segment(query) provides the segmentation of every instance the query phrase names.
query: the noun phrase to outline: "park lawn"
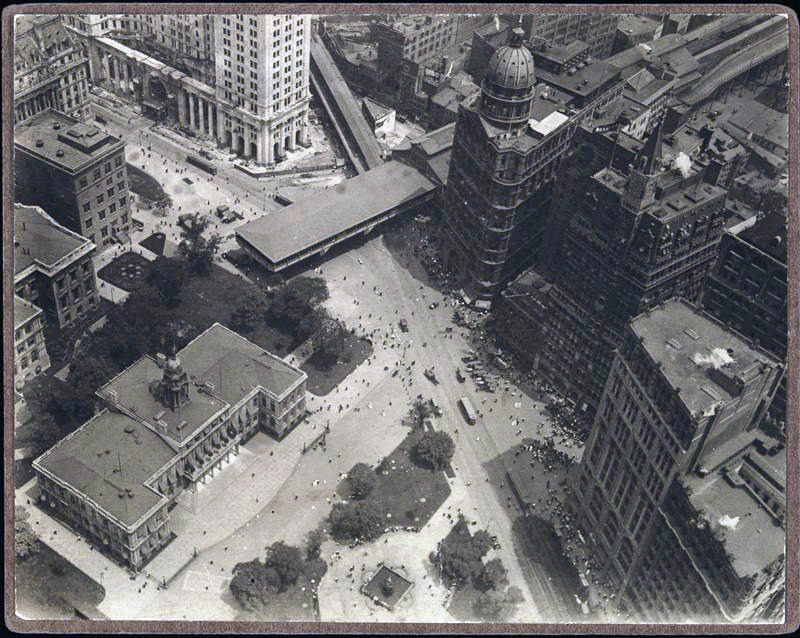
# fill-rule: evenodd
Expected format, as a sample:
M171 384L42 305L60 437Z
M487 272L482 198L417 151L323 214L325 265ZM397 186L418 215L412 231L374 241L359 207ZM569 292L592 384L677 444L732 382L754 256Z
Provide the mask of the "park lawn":
M96 608L106 596L104 588L45 544L40 542L38 552L27 559L15 564L15 583L16 605L18 611L40 619L72 619L76 617L74 607L65 600L69 600L81 605L86 609Z
M182 288L181 301L174 309L174 316L190 324L200 333L217 321L240 333L246 338L269 352L282 357L291 352L294 346L292 338L282 333L265 322L260 322L250 331L237 330L230 321L231 314L240 298L247 293L260 290L257 286L213 264L208 275L194 275L187 280Z
M387 526L399 526L410 527L418 531L428 522L449 496L451 490L443 471L419 467L411 460L410 451L422 433L411 432L400 444L381 464L377 484L367 499L372 501L384 512L392 516L386 519ZM420 502L421 497L426 500Z
M347 360L340 360L333 366L327 369L320 368L315 365L317 356L313 355L302 364L301 368L308 374L307 387L308 391L318 396L324 396L330 392L372 354L373 348L369 340L349 334L345 344L345 350L348 354Z
M251 612L241 611L235 620L248 622L269 621L283 621L287 622L296 621L318 621L314 609L314 590L307 578L302 575L298 579L297 583L283 592L275 595L271 598L270 603L266 608L258 612Z
M138 243L140 245L153 253L157 255L163 255L166 242L166 237L164 233L154 233Z
M155 202L160 202L166 197L166 193L159 182L149 174L141 169L129 163L127 163L127 170L130 186L130 190L142 198Z

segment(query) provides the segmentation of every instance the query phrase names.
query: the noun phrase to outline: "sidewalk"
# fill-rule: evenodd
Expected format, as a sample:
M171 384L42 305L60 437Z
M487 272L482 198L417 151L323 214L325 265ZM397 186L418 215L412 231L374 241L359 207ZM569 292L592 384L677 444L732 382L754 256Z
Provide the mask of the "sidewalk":
M205 486L201 486L196 494L185 490L179 499L179 505L170 513L170 524L178 537L152 560L146 569L158 582L169 581L192 560L195 548L199 553L231 536L261 512L291 474L300 458L302 447L302 430L309 424L302 424L279 443L261 432L240 449L239 456L231 459Z

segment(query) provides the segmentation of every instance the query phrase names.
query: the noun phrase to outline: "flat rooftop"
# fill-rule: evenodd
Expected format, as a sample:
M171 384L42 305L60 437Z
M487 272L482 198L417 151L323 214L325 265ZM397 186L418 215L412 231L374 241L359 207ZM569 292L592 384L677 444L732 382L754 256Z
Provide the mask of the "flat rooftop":
M376 120L391 113L394 109L378 102L367 97L362 98L362 103L368 111L373 119Z
M735 126L748 134L764 138L785 150L788 150L789 128L789 116L750 99L739 99L732 105L728 123Z
M630 325L635 335L642 338L642 345L654 361L661 364L661 372L673 388L681 388L680 397L690 414L707 412L716 404L731 401L735 397L715 381L710 370L716 367L727 375L749 372L763 362L774 366L778 363L766 354L755 350L741 338L705 316L700 314L683 300L675 299L666 303L660 308L638 316L632 320Z
M401 161L391 160L358 176L344 181L330 188L311 195L302 201L243 225L237 229L236 234L260 252L273 263L277 263L349 230L400 205L433 191L437 186L417 169Z
M216 322L176 354L189 378L189 401L177 410L167 407L153 394L153 389L163 377L163 370L155 360L149 357L141 358L100 389L99 393L108 398L108 390L116 391L115 403L131 411L157 429L159 420L166 423L168 435L177 442L188 440L208 420L242 399L258 385L279 397L305 376L304 372L292 366ZM214 386L210 393L200 388L208 381Z
M535 290L541 293L547 292L552 286L552 283L545 278L542 274L533 269L525 272L510 283L502 293L503 297L512 298L523 291L529 294Z
M658 183L664 190L665 194L658 199L647 205L643 210L665 223L676 217L685 213L687 209L695 208L714 198L721 197L726 189L697 180L697 170L693 167L692 172L687 179L694 177L694 181L685 186L675 188L677 183L683 179L676 168L665 168L658 178ZM613 168L604 168L594 174L593 179L606 188L620 195L624 193L627 177Z
M725 549L730 555L733 568L740 577L754 575L780 557L785 551L786 534L784 529L774 524L772 516L759 505L744 487L733 487L719 472L702 479L694 476L686 477L685 482L691 489L690 499L694 508L704 513L708 518L714 535L725 542ZM723 526L720 521L730 523ZM736 521L734 526L732 520Z
M16 275L37 262L49 268L74 251L84 246L94 246L89 240L60 225L40 207L14 204L14 266Z
M559 74L554 74L542 69L536 69L537 79L549 84L553 84L562 90L582 96L586 96L613 79L619 74L619 70L603 61L595 61L581 68L576 68L574 72L570 73L566 70Z
M739 238L754 246L785 264L787 263L787 218L778 212L771 212L751 226L738 233Z
M402 32L406 35L413 35L415 31L428 27L446 23L454 18L450 15L414 15L416 16L407 15L390 21L387 24L397 30Z
M96 503L104 510L127 525L132 525L165 498L143 484L160 468L174 458L175 452L154 432L126 415L104 410L94 417L71 435L61 441L36 460L38 464Z
M82 123L75 119L52 109L48 109L33 116L14 128L14 145L31 155L55 165L70 173L76 173L84 166L114 150L120 150L125 147L121 140L93 126Z
M628 36L637 36L647 34L653 34L659 25L657 21L642 15L622 15L619 20L617 28L618 31Z
M219 323L215 323L178 353L188 373L196 375L196 381L202 384L209 381L215 384L214 394L233 405L243 398L254 387L261 386L279 398L299 381L307 376L305 372L287 363Z
M163 370L154 359L146 356L138 360L101 388L98 392L109 399L108 391L116 392L114 403L134 413L158 430L158 420L163 421L167 427L166 433L178 443L190 439L201 426L228 407L228 403L206 393L193 384L189 383L189 400L181 407L175 410L165 406L153 393L154 386L163 379ZM185 366L186 373L193 374Z
M13 317L14 321L14 328L16 329L25 324L38 314L42 312L40 308L18 296L14 294L14 313Z
M589 49L589 44L581 40L576 39L565 45L555 46L545 45L532 51L534 58L540 57L562 65Z
M440 153L452 149L456 123L452 122L442 127L408 140L413 144L418 144L428 157L434 156Z

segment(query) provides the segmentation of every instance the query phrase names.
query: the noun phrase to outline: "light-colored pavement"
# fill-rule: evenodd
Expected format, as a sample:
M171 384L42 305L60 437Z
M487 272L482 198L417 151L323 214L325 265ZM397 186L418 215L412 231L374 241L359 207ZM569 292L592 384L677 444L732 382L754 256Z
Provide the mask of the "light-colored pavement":
M500 539L500 556L509 571L510 583L521 588L527 598L517 620L534 621L553 614L547 607L546 586L528 588L509 532L515 514L489 479L484 465L525 435L534 435L542 420L530 398L499 391L484 402L469 381L459 385L452 377L460 354L467 349L466 338L455 331L449 339L442 332L452 310L443 304L434 312L426 307L439 294L418 283L387 251L380 238L324 264L320 274L327 279L332 297L325 304L348 324L373 338L375 353L325 397L308 396L311 422L300 426L279 444L260 434L198 494L185 496L171 515L178 537L144 570L152 576L145 587L143 575L131 582L128 573L89 548L70 532L34 508L36 528L53 547L103 585L109 593L99 609L112 618L143 618L232 619L238 613L224 587L236 563L263 556L266 546L278 540L301 545L306 533L320 524L337 498L335 491L341 477L357 461L376 463L395 448L408 432L401 423L412 397L419 393L435 399L445 412L435 425L450 432L457 442L453 494L420 534L391 534L366 547L369 570L381 560L392 563L402 556L407 569L423 580L416 585L420 602L401 612L410 620L447 620L445 609L435 612L438 588L422 571L428 554L453 524L446 516L460 510ZM465 426L454 402L466 393L485 415L476 427ZM324 620L342 620L340 606L355 603L344 589L339 597L321 601ZM311 441L330 422L327 446L301 455L303 444ZM323 580L321 594L331 596L339 576L335 566ZM441 383L436 387L421 375L425 367L435 366ZM354 609L366 619L379 612L367 604ZM402 316L409 321L409 332L403 334L396 324ZM155 588L162 578L172 578L167 591ZM179 571L193 555L196 546L199 555Z
M536 582L529 589L511 539L511 524L517 513L508 505L506 492L490 482L486 464L526 436L544 435L541 406L511 387L507 393L501 384L496 395L479 394L470 380L458 385L453 376L462 354L469 348L466 334L444 332L453 310L438 292L418 282L386 249L381 237L323 264L317 271L328 283L331 295L325 306L374 342L374 353L324 398L308 394L311 422L300 427L282 442L254 440L194 498L187 496L171 515L178 537L145 570L152 576L145 587L143 575L131 582L127 572L88 548L84 542L34 508L38 529L49 544L105 586L109 594L99 608L111 618L233 619L237 612L225 590L235 563L263 556L265 547L278 539L300 545L306 533L322 522L336 498L335 489L342 474L359 461L374 463L391 452L408 432L400 422L407 412L411 398L419 394L435 399L445 412L435 426L451 433L457 443L452 497L419 535L393 534L379 540L382 549L368 559L376 566L379 558L394 563L394 556L408 556L407 570L424 570L424 560L453 523L444 516L459 509L498 537L510 581L524 592L526 600L517 620L556 619L558 614L545 582ZM217 184L204 185L192 192L179 190L183 167L151 157L144 161L146 170L165 183L181 213ZM475 427L466 426L456 406L458 397L468 395L483 415ZM447 618L444 609L436 613L427 601L403 612L409 620L435 620ZM353 605L349 597L321 602L325 620L341 620L336 605ZM299 453L328 424L327 449ZM441 384L434 386L421 375L426 367L435 367ZM409 331L403 334L397 325L400 317L409 321ZM428 583L436 594L429 577L417 593L424 601ZM155 589L161 578L172 579L167 590ZM336 590L325 575L322 593ZM433 311L427 307L434 299L442 305ZM195 546L199 555L180 571L193 554ZM334 586L337 570L331 569Z

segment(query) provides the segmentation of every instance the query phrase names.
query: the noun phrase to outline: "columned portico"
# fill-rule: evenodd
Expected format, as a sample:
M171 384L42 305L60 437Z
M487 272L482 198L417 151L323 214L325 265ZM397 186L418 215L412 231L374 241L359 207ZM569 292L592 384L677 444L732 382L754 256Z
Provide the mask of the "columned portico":
M179 124L182 128L186 127L187 122L186 115L186 99L187 97L185 92L180 89L177 95L178 109L178 118Z
M195 100L195 96L189 92L188 96L189 100L190 129L194 132L196 129L196 116L195 107L196 109Z
M102 56L103 78L101 78L105 81L110 82L111 78L110 71L110 67L109 54L106 52L102 52Z
M119 59L114 55L111 60L113 68L113 85L116 90L121 90L120 73Z
M207 100L205 100L207 111L206 133L210 136L213 136L214 132L213 119L213 106L211 102Z
M90 57L93 63L94 82L102 80L107 88L121 95L134 94L149 115L160 121L170 122L199 136L210 136L221 147L229 147L231 152L269 167L285 159L287 152L306 144L306 105L297 106L278 114L260 114L232 104L210 86L155 60L109 37L91 37L90 42ZM38 102L34 102L27 108L40 109Z

